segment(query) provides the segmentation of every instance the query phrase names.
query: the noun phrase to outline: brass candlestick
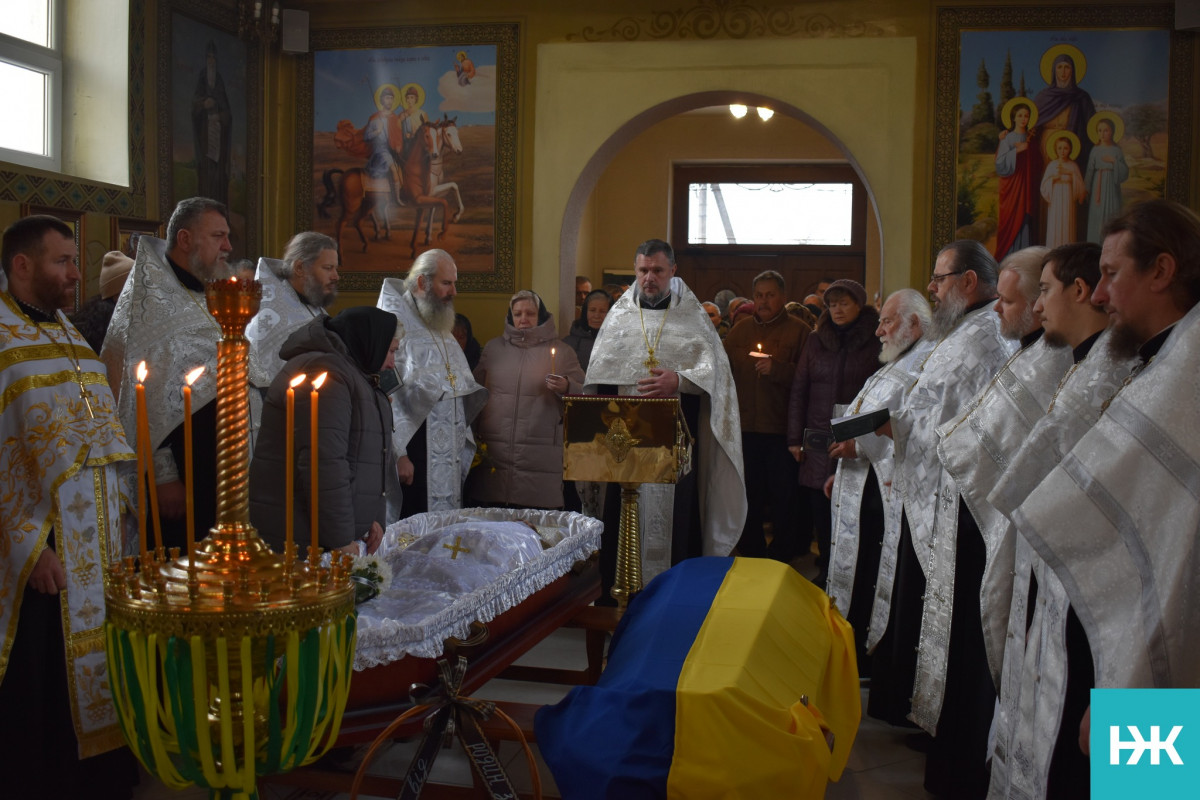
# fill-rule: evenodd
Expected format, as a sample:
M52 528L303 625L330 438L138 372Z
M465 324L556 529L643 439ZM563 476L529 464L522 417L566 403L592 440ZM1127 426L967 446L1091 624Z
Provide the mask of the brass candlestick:
M355 618L349 559L335 554L329 567L297 560L294 547L281 556L272 552L248 521L249 428L247 324L257 311L262 292L258 282L229 279L208 284L207 305L223 331L218 345L217 440L217 523L191 556L158 552L138 568L130 557L106 575L107 641L112 692L124 736L144 767L170 787L180 789L193 784L209 787L211 798L256 799L256 775L288 771L318 758L336 739L349 688L355 640Z

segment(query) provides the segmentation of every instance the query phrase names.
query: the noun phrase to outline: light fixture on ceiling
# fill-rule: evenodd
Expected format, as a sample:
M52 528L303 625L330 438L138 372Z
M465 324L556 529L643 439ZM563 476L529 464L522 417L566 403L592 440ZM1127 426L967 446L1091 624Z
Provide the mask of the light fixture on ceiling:
M748 114L750 107L744 104L730 104L728 108L731 114L735 118L740 119L744 117ZM764 107L756 107L755 110L759 118L764 122L770 119L775 113L772 109Z

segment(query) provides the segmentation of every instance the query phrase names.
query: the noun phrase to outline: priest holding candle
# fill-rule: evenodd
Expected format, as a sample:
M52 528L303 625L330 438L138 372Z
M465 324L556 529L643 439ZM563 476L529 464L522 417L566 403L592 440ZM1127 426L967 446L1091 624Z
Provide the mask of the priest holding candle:
M318 318L296 330L280 350L287 363L269 387L263 410L262 423L250 470L250 517L263 539L281 553L291 541L301 554L310 542L324 549L339 549L353 554L374 553L382 538L386 509L384 496L388 469L396 470L391 452L391 412L386 394L379 388L378 373L391 368L401 331L393 314L371 307L353 307L332 318Z

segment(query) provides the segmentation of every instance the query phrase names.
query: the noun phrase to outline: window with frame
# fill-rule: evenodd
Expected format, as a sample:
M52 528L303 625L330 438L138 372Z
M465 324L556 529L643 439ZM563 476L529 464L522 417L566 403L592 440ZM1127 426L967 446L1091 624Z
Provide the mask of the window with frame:
M0 126L0 160L58 172L61 167L61 113L63 73L61 0L4 0L5 10L0 16L0 96L4 97L9 124Z
M733 164L697 163L673 165L672 236L678 250L761 253L804 252L858 253L865 250L866 191L849 164L791 163Z

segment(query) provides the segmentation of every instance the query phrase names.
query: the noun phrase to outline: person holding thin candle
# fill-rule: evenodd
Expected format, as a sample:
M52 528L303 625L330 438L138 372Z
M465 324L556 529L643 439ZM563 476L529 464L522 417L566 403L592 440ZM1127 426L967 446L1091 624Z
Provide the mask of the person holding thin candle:
M312 383L304 383L294 389L294 425L287 427L288 388L295 377L304 373L311 379L325 372L329 375L318 392L317 438L317 517L320 548L343 550L352 554L373 553L381 542L385 517L386 470L396 468L391 451L391 412L387 397L379 387L379 372L391 368L401 331L394 315L372 307L353 307L332 318L317 318L292 333L279 352L287 362L268 390L258 440L250 470L250 516L261 537L281 553L290 535L302 555L312 527ZM286 531L287 481L293 481L292 506L293 532ZM286 461L290 441L294 454L293 464Z
M487 455L468 477L467 496L479 505L527 508L560 508L564 507L562 455L562 395L582 388L584 374L574 350L557 338L554 321L535 292L522 289L511 298L504 334L488 342L474 372L475 380L488 389L488 403L475 421L478 437L487 447Z
M767 270L754 277L752 286L754 312L732 328L723 340L737 395L746 483L747 513L737 547L739 555L749 557L774 557L788 562L800 553L795 533L800 507L796 484L799 467L787 449L788 403L796 365L812 328L786 312L784 306L787 295L785 279L778 271Z

